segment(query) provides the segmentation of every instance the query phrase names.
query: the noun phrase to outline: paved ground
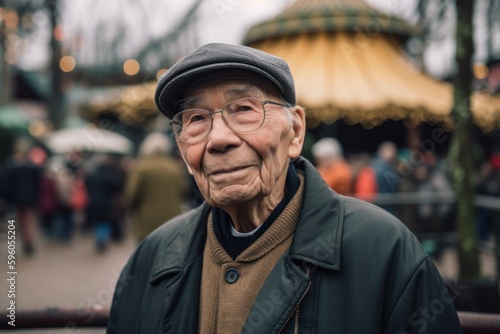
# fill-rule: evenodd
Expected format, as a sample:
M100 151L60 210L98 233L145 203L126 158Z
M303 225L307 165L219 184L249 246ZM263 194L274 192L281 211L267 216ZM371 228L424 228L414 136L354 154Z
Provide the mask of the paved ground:
M79 234L70 244L50 242L38 237L37 252L31 259L21 255L17 259L17 285L16 306L21 310L44 309L48 307L75 308L97 304L106 307L110 306L111 298L118 275L128 258L135 248L135 241L128 239L119 244L112 244L105 254L98 254L94 248L92 236L86 236ZM456 253L450 248L443 253L437 266L443 276L449 278L455 277L457 272L456 259ZM5 276L7 272L6 263L6 244L4 235L0 242L1 248L0 253L2 278L0 282L0 306L3 311L8 302ZM483 275L492 277L496 274L493 253L481 253ZM44 334L69 333L64 330L37 330L35 331L18 331L18 333L33 333ZM93 334L104 333L104 329L90 330L72 329L70 333ZM0 331L1 334L8 331Z
M95 249L92 235L85 235L78 234L73 241L67 244L45 240L38 237L36 254L32 257L27 257L21 254L17 258L16 306L18 310L24 310L45 309L49 307L70 308L76 308L95 305L110 306L113 292L119 274L135 247L135 242L130 238L119 244L111 244L104 254L99 254ZM3 311L9 301L6 286L7 265L6 260L6 240L2 237L0 254L2 278L0 282L0 305ZM65 333L69 331L41 330L36 331L25 331L25 333L38 333L42 334ZM96 330L76 330L72 329L69 333L104 333L104 329Z
M28 258L21 255L17 267L17 291L16 302L20 309L37 309L51 307L74 308L85 305L100 304L104 306L110 306L110 298L119 274L126 261L132 252L135 246L132 240L127 240L121 244L112 244L104 255L97 253L91 236L78 236L73 242L66 244L42 242L38 244L38 250L34 257ZM1 305L5 305L7 296L4 294L0 296Z

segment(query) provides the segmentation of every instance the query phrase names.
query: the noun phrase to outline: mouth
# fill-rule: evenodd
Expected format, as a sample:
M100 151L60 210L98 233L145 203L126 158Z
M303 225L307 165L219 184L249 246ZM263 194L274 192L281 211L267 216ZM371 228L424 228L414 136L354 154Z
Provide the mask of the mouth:
M214 176L223 174L227 174L239 171L247 168L249 166L242 166L240 167L236 167L223 169L212 171L214 172L209 173L209 176Z

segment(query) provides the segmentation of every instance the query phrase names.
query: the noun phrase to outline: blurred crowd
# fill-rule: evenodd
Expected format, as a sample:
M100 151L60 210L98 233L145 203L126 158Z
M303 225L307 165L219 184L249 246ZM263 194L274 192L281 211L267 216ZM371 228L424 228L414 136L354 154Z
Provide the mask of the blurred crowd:
M77 233L92 234L94 238L96 251L104 253L111 242L122 242L129 232L138 242L166 220L193 206L197 201L190 178L179 160L173 153L173 148L168 137L161 133L153 133L146 137L139 148L137 157L133 157L102 152L69 152L65 154L53 155L41 144L22 138L15 144L12 156L0 167L0 215L4 220L15 219L22 251L28 256L35 254L37 235L53 242L70 243Z
M453 185L450 173L452 167L447 159L431 151L413 150L406 148L398 148L394 142L382 142L373 154L365 153L345 155L339 141L334 138L323 138L312 145L312 154L317 168L331 188L341 194L353 196L374 202L399 218L420 238L427 252L437 256L446 241L442 239L446 232L456 231L455 218L455 208L453 201L441 200L427 200L441 195L443 199L453 194ZM500 154L495 154L478 162L475 193L500 199ZM495 242L500 236L500 216L497 211L479 205L476 209L476 222L479 248L483 250L492 250ZM401 194L416 195L408 199L408 204L401 204Z
M94 238L96 251L104 253L110 242L120 242L130 233L138 242L168 219L201 203L202 198L192 178L187 172L175 151L174 143L163 133L157 132L149 134L140 144L136 157L98 152L89 153L75 152L53 155L42 145L23 138L16 143L11 156L0 168L0 216L6 217L3 221L15 217L24 253L29 256L36 252L37 234L49 241L66 243L71 241L76 233L91 234ZM400 218L417 236L436 235L455 230L454 217L454 203L445 201L429 202L416 201L403 205L391 202L391 195L410 194L450 194L453 189L447 161L433 152L418 152L405 148L399 148L392 142L381 142L376 152L345 155L339 140L333 138L323 138L312 145L313 162L329 186L340 194L361 198L375 203ZM500 155L494 155L478 164L476 194L500 198ZM478 207L476 223L480 247L491 248L495 238L500 235L500 214L487 208ZM436 245L428 244L426 250L430 253L436 252ZM384 202L376 202L382 195L389 195Z

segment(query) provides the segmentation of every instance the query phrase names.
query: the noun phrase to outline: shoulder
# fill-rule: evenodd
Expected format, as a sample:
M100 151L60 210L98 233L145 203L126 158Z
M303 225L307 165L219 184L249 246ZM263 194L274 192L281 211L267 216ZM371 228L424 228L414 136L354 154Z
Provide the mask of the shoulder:
M427 253L423 250L418 240L412 232L397 218L383 209L368 202L350 197L340 196L340 200L344 207L344 226L342 240L343 252L348 258L350 254L363 255L377 263L391 266L396 263L405 263L408 276L421 265L428 257Z
M135 271L139 268L148 270L152 273L155 268L166 265L165 254L174 254L181 256L187 254L191 240L194 236L200 224L204 221L203 217L205 217L209 210L209 206L205 203L198 207L190 210L171 219L163 224L155 230L142 241L139 244L134 253L129 260L125 269Z
M344 208L344 214L347 221L351 224L367 224L372 227L394 230L392 229L406 229L405 225L396 217L382 208L364 200L359 199L347 196L339 195L339 199Z
M165 247L171 243L175 239L181 235L189 234L190 235L194 228L199 224L202 217L208 210L208 205L203 205L196 208L190 209L183 213L174 217L160 226L144 239L145 246L151 247L152 246L161 245Z
M393 215L385 210L369 202L351 197L343 196L339 195L340 201L344 209L344 229L345 233L355 232L358 237L374 238L378 240L378 238L383 238L386 242L391 241L396 241L401 238L408 239L411 243L418 242L412 233L403 222Z

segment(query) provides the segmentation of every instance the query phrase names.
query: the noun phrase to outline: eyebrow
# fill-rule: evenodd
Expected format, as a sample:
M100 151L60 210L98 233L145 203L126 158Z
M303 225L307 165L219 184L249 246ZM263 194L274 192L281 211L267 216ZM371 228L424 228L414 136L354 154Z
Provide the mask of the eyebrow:
M248 85L243 87L230 89L224 92L224 96L228 99L235 98L247 95L252 92L262 93L261 92L261 90L257 87L253 85Z
M191 96L187 98L179 101L177 105L177 109L180 111L188 109L194 107L202 101L204 100L202 97L198 96Z
M262 94L262 92L259 88L254 85L249 85L239 88L235 88L229 89L223 93L226 99L231 100L239 98L244 96L248 96L250 93L254 92ZM189 109L195 107L205 100L202 96L191 96L179 101L177 105L179 110L184 110Z

